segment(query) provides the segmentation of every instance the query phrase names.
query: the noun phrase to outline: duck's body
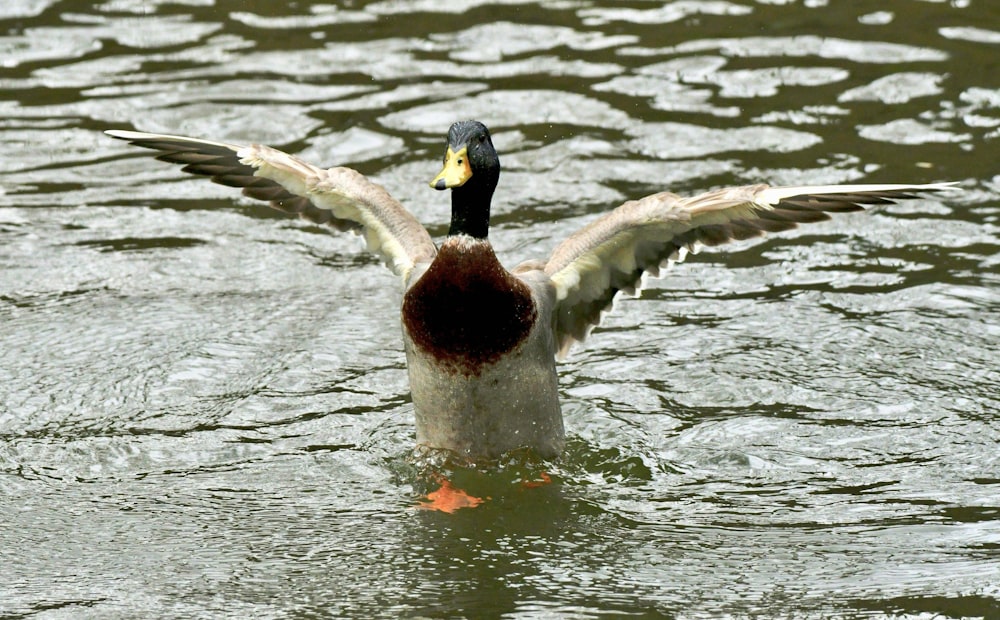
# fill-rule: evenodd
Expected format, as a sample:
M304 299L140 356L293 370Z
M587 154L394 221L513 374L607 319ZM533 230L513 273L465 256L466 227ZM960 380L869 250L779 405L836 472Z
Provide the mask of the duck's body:
M417 442L421 445L447 448L467 458L494 458L527 445L546 458L557 455L563 447L563 425L559 403L552 321L555 290L538 269L514 275L501 265L488 241L464 235L449 236L426 271L415 274L402 303L402 324L411 390L416 416Z
M490 204L501 168L487 128L472 120L451 126L445 165L431 187L452 190L452 219L448 236L438 249L424 228L385 190L349 168L321 169L266 146L241 146L182 137L111 130L108 134L163 153L157 158L185 165L184 171L211 176L217 182L242 188L246 195L269 201L274 207L341 230L357 231L403 280L402 329L415 414L417 443L425 447L449 450L469 460L492 459L519 448L529 449L546 458L561 452L565 434L559 405L556 360L591 331L619 292L637 293L646 274L658 275L659 270L701 247L793 228L796 224L828 219L826 212L859 210L861 205L912 197L911 192L945 189L949 184L905 185L855 185L772 188L762 185L723 189L686 199L666 192L621 205L561 243L546 261L529 261L509 271L498 260L488 240Z

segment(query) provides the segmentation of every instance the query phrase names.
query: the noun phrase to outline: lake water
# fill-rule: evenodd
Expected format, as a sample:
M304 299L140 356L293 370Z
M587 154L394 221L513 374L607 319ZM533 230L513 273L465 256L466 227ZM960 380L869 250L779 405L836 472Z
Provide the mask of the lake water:
M393 0L326 3L211 0L5 0L0 9L0 614L8 618L396 618L999 618L1000 591L1000 4L991 0L844 2L813 0L556 1ZM284 216L101 134L110 127L273 145L326 165L350 165L388 186L439 239L447 230L448 198L426 186L438 170L449 123L469 117L490 125L504 166L490 236L507 265L546 254L569 233L623 200L666 189L688 194L731 184L960 181L963 190L839 217L792 232L703 252L626 301L560 369L569 448L558 462L427 471L411 458L414 430L398 321L398 281L351 238ZM415 509L438 475L485 502L450 513Z

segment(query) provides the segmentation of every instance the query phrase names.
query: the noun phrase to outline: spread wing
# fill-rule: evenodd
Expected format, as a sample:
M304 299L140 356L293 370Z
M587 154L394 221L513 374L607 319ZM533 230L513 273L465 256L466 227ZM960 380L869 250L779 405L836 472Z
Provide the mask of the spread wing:
M352 169L342 167L322 169L276 149L260 145L243 146L186 137L109 129L107 134L135 145L159 151L157 159L184 165L182 171L210 177L213 182L242 189L244 195L269 202L272 207L342 231L352 231L363 236L370 251L377 253L394 272L406 280L415 265L431 261L437 252L429 233L404 207L383 188Z
M777 187L759 185L722 189L687 198L670 193L661 193L625 203L573 235L557 247L544 266L557 291L556 332L559 358L565 356L573 342L583 340L610 307L618 292L637 294L646 275L659 276L662 270L703 246L712 246L794 228L797 224L829 220L828 213L862 210L862 205L873 205L914 197L913 193L946 189L954 183L938 183L921 185L848 185Z

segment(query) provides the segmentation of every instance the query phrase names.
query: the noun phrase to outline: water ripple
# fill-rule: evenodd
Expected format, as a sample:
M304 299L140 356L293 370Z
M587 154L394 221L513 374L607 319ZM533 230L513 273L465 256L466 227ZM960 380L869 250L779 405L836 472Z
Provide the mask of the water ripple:
M851 3L690 0L644 6L596 1L379 0L348 3L222 3L217 0L22 0L0 6L0 87L0 384L0 615L62 617L786 617L995 617L1000 614L997 342L1000 177L995 169L1000 103L995 81L995 10L990 3L925 2L915 11L861 10ZM499 467L457 467L412 454L414 431L398 320L399 284L352 238L279 216L226 188L186 176L99 133L114 126L272 144L324 165L352 165L384 185L439 237L447 231L448 201L425 185L440 165L443 132L452 121L472 116L489 122L505 169L493 210L492 241L507 264L544 256L562 239L622 201L658 191L694 192L732 184L962 180L963 191L890 205L693 256L616 309L560 370L569 447L551 464L516 455ZM451 514L415 509L443 474L483 503Z

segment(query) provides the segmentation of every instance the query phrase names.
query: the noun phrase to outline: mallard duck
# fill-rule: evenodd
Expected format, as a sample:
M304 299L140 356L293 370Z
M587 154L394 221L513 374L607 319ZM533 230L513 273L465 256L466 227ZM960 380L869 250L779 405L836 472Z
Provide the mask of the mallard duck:
M436 190L451 190L451 222L447 237L437 247L426 229L386 190L350 168L323 169L267 146L232 144L179 136L112 130L106 134L160 152L156 159L184 165L183 171L208 176L217 183L240 188L246 196L270 202L273 207L334 228L358 233L402 281L404 292L401 311L403 339L416 422L416 440L419 446L450 451L467 460L492 459L524 447L545 458L557 456L563 448L564 430L559 401L556 362L596 326L619 293L637 294L647 275L653 275L697 249L793 228L798 224L828 220L828 212L844 212L949 187L949 183L772 187L762 184L716 190L688 198L665 192L623 203L560 243L547 260L530 260L508 270L500 263L488 239L491 202L500 174L500 163L487 126L474 120L452 124L448 132L443 170L429 183Z

